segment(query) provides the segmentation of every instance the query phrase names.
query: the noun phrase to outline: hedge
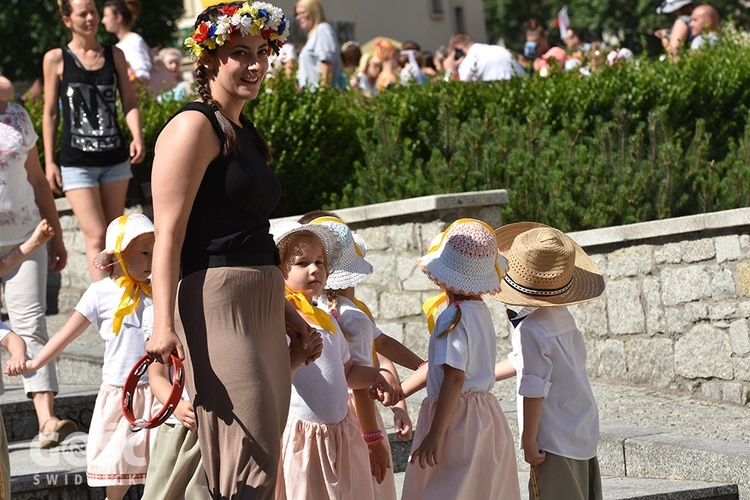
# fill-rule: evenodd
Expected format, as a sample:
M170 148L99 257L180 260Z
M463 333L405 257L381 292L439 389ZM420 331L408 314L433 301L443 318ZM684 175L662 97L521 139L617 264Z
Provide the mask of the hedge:
M322 90L297 92L292 81L275 79L258 99L249 103L246 112L266 137L275 153L274 165L283 186L282 199L273 216L296 214L322 207L333 209L431 194L502 188L509 189L510 204L502 210L504 221L535 220L567 230L578 230L749 206L750 200L750 60L747 43L730 39L711 50L684 56L676 64L643 58L615 67L604 67L588 78L569 73L490 83L433 83L423 86L408 86L381 93L376 99L366 99L353 92ZM159 104L144 97L142 111L147 146L151 147L154 135L181 103ZM150 159L136 171L142 180L148 178ZM35 104L30 109L40 130L41 105Z

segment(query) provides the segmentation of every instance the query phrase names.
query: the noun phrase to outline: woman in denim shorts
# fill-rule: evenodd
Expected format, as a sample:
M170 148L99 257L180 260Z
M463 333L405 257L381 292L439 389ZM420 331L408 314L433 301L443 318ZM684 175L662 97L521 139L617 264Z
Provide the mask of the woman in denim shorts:
M106 226L109 222L123 213L129 180L132 176L130 163L141 163L145 156L138 103L134 88L128 78L128 65L121 50L115 47L102 45L96 40L99 17L94 0L61 0L60 11L64 24L71 30L72 39L67 45L47 52L43 61L45 97L43 120L43 132L47 181L55 193L65 192L84 235L88 268L93 282L105 278L105 273L93 266L93 258L103 250ZM116 103L118 91L127 124L133 139L128 146L118 124ZM55 146L61 109L63 128L58 164L55 160Z

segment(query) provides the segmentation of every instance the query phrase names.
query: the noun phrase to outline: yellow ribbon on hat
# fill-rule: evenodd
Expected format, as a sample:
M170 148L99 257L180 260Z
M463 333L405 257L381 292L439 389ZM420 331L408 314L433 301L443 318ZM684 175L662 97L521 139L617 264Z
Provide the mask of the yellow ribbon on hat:
M115 280L116 284L124 290L117 308L114 313L113 326L113 334L118 335L121 329L124 317L134 312L141 298L141 292L150 298L152 294L151 286L144 282L138 281L131 277L128 271L121 252L122 243L124 238L128 215L122 215L118 221L118 234L116 240L114 252L124 274Z
M323 217L319 217L309 222L312 224L320 224L326 222L333 222L341 224L348 228L348 225L341 219L336 217L328 216ZM364 258L364 253L355 240L353 243L355 248L356 253L361 257Z
M448 302L448 298L446 292L442 292L427 299L422 305L422 309L427 317L428 330L432 332L435 325L435 315L440 305ZM477 219L467 218L463 218L455 221L451 224L440 234L440 238L428 248L427 255L437 251L442 247L444 240L450 229L460 224L472 222L480 224L486 228L494 235L495 233L494 229L486 223ZM494 266L500 282L503 282L503 273L496 256Z
M286 292L285 298L292 303L307 317L315 324L327 330L335 335L336 331L332 317L325 311L312 305L304 294L300 292L296 292L285 286Z
M372 314L368 307L361 301L351 296L351 301L364 313L365 313L374 324L375 322ZM372 354L373 362L373 366L378 366L377 350L375 342L373 337Z

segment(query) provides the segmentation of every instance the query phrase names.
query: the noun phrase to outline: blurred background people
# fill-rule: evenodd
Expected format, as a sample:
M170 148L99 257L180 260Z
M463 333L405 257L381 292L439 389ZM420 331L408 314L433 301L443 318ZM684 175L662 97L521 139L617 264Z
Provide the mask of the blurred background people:
M149 85L153 67L153 63L148 45L140 35L132 31L132 27L135 23L141 10L140 0L105 0L103 11L102 22L106 31L115 35L118 40L116 45L124 54L129 67L129 75L132 80L136 80L142 84Z
M674 14L676 17L671 29L661 29L654 32L655 36L660 39L665 50L670 57L676 57L680 51L690 46L693 37L689 26L691 14L695 6L692 0L664 0L657 9L657 14Z
M448 74L452 73L463 81L484 81L505 80L524 75L525 71L506 48L500 46L477 43L466 33L456 33L450 38L448 46L448 55L444 62L445 69Z
M309 87L327 86L331 85L339 87L341 80L341 58L339 44L332 26L327 22L322 5L318 0L299 0L295 6L295 18L301 29L307 32L307 41L299 53L297 79L300 88Z
M706 46L714 47L718 41L719 23L719 15L715 8L710 5L704 4L696 7L691 14L691 18L689 24L693 38L690 49L694 50L698 50Z
M357 72L350 81L350 85L352 89L357 89L365 95L369 97L375 97L378 91L377 84L377 80L382 68L382 63L373 53L367 53L362 55Z

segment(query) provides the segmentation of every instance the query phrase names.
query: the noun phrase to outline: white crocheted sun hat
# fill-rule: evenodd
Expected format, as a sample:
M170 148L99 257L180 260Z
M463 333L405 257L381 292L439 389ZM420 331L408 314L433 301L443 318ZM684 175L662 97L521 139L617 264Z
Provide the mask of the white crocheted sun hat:
M325 226L334 231L340 240L342 249L340 258L337 265L332 267L324 288L330 290L341 290L356 286L369 276L373 271L372 265L364 259L364 250L356 243L352 232L342 220L335 217L320 217L310 222L310 224Z
M508 268L501 291L489 296L507 304L536 307L572 305L594 299L603 293L605 285L601 272L593 261L580 246L565 233L544 224L532 222L521 222L504 226L496 230L499 251L508 259Z
M94 258L94 266L103 270L108 270L112 264L112 260L117 248L118 239L121 235L119 251L125 250L130 242L141 235L154 232L154 227L153 223L146 215L139 213L134 213L121 216L111 221L106 230L105 243L105 249Z
M504 258L498 251L494 230L485 223L474 219L459 219L434 238L426 255L418 259L419 266L429 279L445 290L464 295L480 295L500 291L502 279L507 265Z
M295 221L282 221L271 227L269 232L273 236L275 244L278 245L285 238L295 233L306 231L312 233L319 238L324 248L328 262L328 270L332 269L337 265L341 255L341 245L337 234L329 228L321 225L305 224L301 224Z

